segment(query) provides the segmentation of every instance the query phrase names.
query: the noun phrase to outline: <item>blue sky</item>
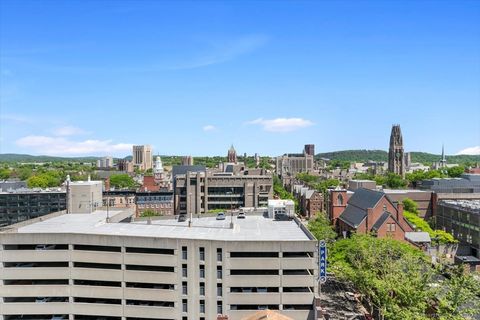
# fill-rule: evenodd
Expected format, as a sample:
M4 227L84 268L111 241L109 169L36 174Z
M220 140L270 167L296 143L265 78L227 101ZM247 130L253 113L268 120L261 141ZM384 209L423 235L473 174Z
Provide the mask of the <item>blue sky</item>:
M301 151L305 143L315 143L317 152L349 149L387 149L392 124L400 123L406 150L439 153L444 142L447 154L463 152L480 153L480 1L253 1L174 2L160 1L4 1L0 2L0 152L75 156L80 155L129 155L131 144L151 144L159 154L224 155L232 142L240 153L271 155Z

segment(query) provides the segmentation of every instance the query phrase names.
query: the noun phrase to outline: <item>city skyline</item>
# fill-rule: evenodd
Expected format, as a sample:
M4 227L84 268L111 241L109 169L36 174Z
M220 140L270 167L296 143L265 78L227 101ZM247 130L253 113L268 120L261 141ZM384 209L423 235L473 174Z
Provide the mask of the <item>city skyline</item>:
M317 153L353 149L388 150L389 133L393 124L400 123L406 152L419 151L440 154L444 143L446 154L480 154L480 120L480 58L480 4L473 2L411 2L406 4L391 2L320 2L238 3L204 2L182 6L172 2L143 2L139 5L132 2L55 2L1 1L0 6L0 153L24 153L36 155L73 156L131 155L132 145L151 144L154 154L203 156L224 155L232 143L240 154L280 155L286 152L300 152L304 144L314 143Z

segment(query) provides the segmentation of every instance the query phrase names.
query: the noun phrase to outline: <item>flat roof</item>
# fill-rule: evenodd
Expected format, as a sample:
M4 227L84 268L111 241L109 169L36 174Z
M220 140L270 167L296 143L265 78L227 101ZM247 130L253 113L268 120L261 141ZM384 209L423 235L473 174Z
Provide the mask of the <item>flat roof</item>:
M387 194L399 194L416 193L431 193L431 191L420 190L416 189L383 189L383 192Z
M188 221L179 222L175 219L152 220L150 225L146 220L129 223L106 223L106 211L97 211L90 214L66 214L43 221L34 223L17 229L17 233L37 233L60 234L64 233L127 236L165 238L192 239L228 241L307 241L311 240L295 221L279 221L255 215L249 215L244 219L233 218L234 228L230 230L230 215L224 220L216 220L216 217L194 217L192 227L188 227ZM123 211L109 211L111 218Z

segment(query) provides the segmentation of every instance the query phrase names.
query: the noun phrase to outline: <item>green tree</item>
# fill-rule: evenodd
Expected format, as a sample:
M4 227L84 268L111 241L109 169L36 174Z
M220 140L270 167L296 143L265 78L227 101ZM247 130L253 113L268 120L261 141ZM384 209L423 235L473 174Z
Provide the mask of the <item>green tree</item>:
M127 188L129 189L133 189L137 187L137 185L133 179L133 178L128 175L129 174L115 174L110 176L110 185L116 188L123 189Z
M330 242L335 239L337 235L325 214L320 212L319 212L314 220L310 220L308 223L308 228L313 235L319 240L324 240Z
M0 171L0 180L5 180L9 178L11 173L11 171L7 168L1 168Z
M450 277L445 280L444 289L438 293L440 294L438 309L438 315L440 319L449 320L456 320L467 319L471 317L480 315L480 281L471 275L464 272L463 266L460 265L453 268Z
M143 211L142 211L140 215L140 217L145 217L160 216L160 214L159 214L153 210L151 209L147 209Z
M385 319L401 320L399 319L427 319L425 315L431 298L434 294L429 284L432 278L433 271L426 256L421 251L401 242L391 239L382 239L366 235L354 235L350 238L336 241L330 252L329 257L331 267L337 276L353 283L356 287L372 305L378 307Z
M408 211L412 213L414 213L418 215L418 205L416 202L409 198L405 198L402 202L404 207L404 210Z
M385 180L386 181L382 184L387 186L390 188L395 189L399 189L404 188L407 186L408 182L405 180L399 175L392 173L387 173Z
M465 172L465 168L462 166L457 166L449 168L448 167L447 172L449 177L458 177Z

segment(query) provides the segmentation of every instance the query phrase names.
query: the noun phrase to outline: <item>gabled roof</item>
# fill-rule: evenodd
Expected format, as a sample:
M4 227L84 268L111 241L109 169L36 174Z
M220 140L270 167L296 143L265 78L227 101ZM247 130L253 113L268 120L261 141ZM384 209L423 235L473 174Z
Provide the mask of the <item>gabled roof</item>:
M339 217L339 219L343 221L347 224L354 228L357 228L365 218L367 215L367 211L359 208L352 205L347 205L346 209L343 212Z
M389 212L385 211L384 211L377 221L376 221L372 227L372 231L373 230L377 231L385 222L391 214Z
M315 192L315 190L311 190L311 189L307 191L305 195L306 199L310 199L313 195Z
M358 188L355 192L350 198L348 202L349 205L352 205L365 210L368 208L374 208L376 205L385 194L381 192L363 188Z
M249 316L242 318L242 320L294 320L291 318L274 311L268 309L266 310L259 311Z

